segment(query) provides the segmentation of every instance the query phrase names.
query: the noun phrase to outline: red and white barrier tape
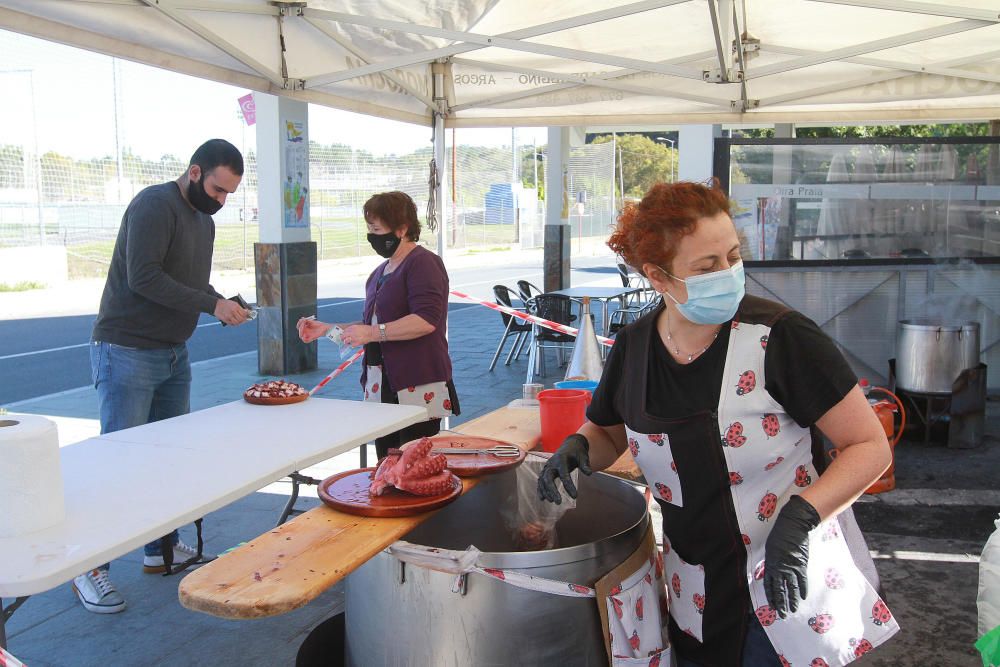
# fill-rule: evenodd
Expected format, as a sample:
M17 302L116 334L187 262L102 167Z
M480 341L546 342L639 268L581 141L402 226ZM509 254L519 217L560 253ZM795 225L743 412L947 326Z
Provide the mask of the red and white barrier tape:
M558 332L574 336L578 334L578 329L539 317L525 313L521 311L483 300L455 290L451 290L451 294L457 297L472 301L489 308L515 317L521 320L533 323ZM614 340L599 335L595 337L603 345L610 346L614 344Z
M578 335L578 329L497 304L474 297L452 289L450 293L454 296L468 300L528 322L562 333L574 336ZM342 363L309 392L310 396L314 394L331 380L338 376L364 354L363 347ZM597 340L608 347L614 344L614 340L598 335Z
M16 658L1 647L0 648L0 666L5 667L25 667L23 663Z
M362 347L350 357L343 362L310 391L309 394L311 396L333 379L339 375L364 354L364 348Z

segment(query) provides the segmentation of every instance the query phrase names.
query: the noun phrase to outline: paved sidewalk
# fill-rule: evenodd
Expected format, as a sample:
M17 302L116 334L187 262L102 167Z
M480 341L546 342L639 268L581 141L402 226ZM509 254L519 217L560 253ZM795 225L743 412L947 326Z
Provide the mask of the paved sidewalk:
M1000 508L995 472L1000 469L1000 403L990 401L986 442L976 450L950 450L940 445L906 441L897 448L899 491L864 498L855 507L886 588L888 603L904 628L900 635L865 660L870 665L979 665L974 649L976 614L975 602L978 556ZM140 550L114 561L111 575L130 606L123 614L100 616L84 611L67 585L31 598L8 623L9 650L32 667L183 664L198 665L291 665L301 641L316 624L342 609L343 593L337 586L306 607L276 618L243 622L227 621L183 609L176 600L177 577L143 575ZM453 425L486 413L519 396L527 365L524 356L508 368L501 362L493 373L486 370L501 332L498 315L482 307L459 307L456 300L450 319L451 350L463 413ZM290 489L288 482L277 482L205 518L206 549L218 553L272 528ZM260 380L255 351L193 364L193 410L239 399L244 387ZM63 445L98 433L95 391L87 387L18 403L16 410L47 415L58 421ZM358 369L354 367L328 385L322 396L352 400L359 399ZM310 387L340 362L333 345L321 340L319 370L292 378ZM302 472L319 478L358 466L358 452L349 453ZM307 488L299 508L316 506L315 490ZM547 384L559 379L554 363L550 363ZM321 291L323 297L344 296ZM230 287L247 277L238 275ZM368 270L359 265L359 277ZM181 532L191 538L190 527Z

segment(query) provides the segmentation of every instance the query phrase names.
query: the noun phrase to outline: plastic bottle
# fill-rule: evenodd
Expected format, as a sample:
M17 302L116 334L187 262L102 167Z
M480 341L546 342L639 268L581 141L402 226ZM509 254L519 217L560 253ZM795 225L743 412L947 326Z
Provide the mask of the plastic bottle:
M862 390L866 398L868 398L870 403L873 401L870 397L870 393L872 388L867 378L860 378L858 383Z

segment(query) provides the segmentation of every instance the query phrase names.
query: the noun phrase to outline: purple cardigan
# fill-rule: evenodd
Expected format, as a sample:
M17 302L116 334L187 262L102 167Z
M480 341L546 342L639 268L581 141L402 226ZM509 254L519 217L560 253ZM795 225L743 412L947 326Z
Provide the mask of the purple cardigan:
M452 379L452 369L446 336L449 280L444 264L440 257L421 246L416 246L394 271L381 288L375 289L388 264L388 260L374 270L367 280L363 320L367 325L372 322L373 311L377 314L379 323L389 323L411 314L416 314L435 327L434 331L422 337L405 341L391 341L382 344L383 363L389 378L389 388L396 392L402 388ZM367 363L362 372L361 383L364 388L367 377Z

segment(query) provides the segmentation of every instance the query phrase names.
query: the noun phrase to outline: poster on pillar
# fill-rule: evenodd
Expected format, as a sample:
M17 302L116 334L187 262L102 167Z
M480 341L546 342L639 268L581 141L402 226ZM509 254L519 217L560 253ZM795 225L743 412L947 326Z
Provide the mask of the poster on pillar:
M308 145L304 123L285 119L285 139L283 201L283 223L285 228L308 227L309 223L309 180Z

